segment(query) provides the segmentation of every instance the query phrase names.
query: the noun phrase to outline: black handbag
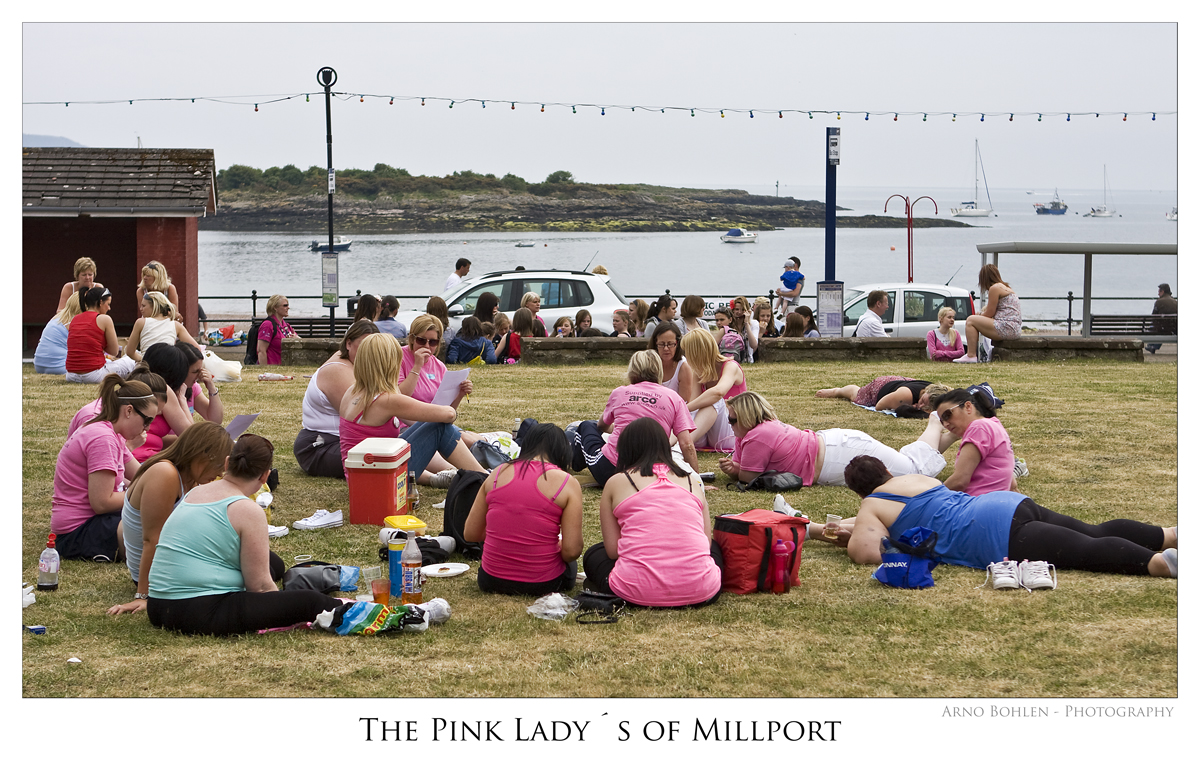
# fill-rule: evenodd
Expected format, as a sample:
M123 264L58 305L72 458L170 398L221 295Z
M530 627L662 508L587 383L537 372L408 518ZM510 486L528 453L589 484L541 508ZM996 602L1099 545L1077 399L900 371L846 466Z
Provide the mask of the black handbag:
M341 587L341 567L321 561L306 561L289 569L284 573L282 581L284 590L316 590L327 594L338 591Z
M784 472L768 471L760 475L747 484L738 482L737 487L739 491L768 491L780 493L800 490L803 486L803 479L796 474Z
M626 602L618 596L610 594L600 593L588 590L584 590L576 596L578 607L576 615L576 622L584 624L615 623L623 613Z

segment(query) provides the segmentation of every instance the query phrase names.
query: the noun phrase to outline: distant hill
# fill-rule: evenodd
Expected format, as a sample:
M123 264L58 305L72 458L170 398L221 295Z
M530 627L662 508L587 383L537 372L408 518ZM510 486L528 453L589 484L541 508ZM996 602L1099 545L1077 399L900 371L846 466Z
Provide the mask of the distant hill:
M22 139L22 145L26 147L84 147L84 145L76 142L64 137L43 135L23 134Z

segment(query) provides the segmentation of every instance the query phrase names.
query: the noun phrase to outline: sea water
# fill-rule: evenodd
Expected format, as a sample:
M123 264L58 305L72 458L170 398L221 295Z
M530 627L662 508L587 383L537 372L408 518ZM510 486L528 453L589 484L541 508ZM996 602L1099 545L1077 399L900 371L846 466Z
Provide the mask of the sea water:
M335 218L335 233L355 239L351 249L339 258L339 292L426 296L439 294L458 257L472 260L472 274L517 268L581 270L604 264L614 285L627 296L699 294L703 296L762 295L778 287L784 260L799 256L806 279L802 302L813 303L816 282L826 279L824 228L796 228L761 232L754 244L724 244L719 237L723 230L680 233L467 233L360 234L340 228ZM990 192L996 218L952 219L949 211L971 196L972 189L915 189L902 191L912 198L928 195L937 203L924 199L914 203L913 217L937 217L969 222L970 228L914 228L913 265L914 281L944 283L974 291L981 260L976 244L1007 241L1176 243L1177 223L1168 221L1165 214L1177 203L1174 191L1109 191L1109 205L1120 217L1091 219L1083 214L1103 201L1101 190L1058 189L1069 208L1064 216L1035 215L1033 203L1050 201L1054 189L1003 189ZM207 313L213 316L248 315L249 299L217 300L213 296L248 295L252 288L264 299L273 293L289 294L292 316L326 315L319 299L294 297L321 294L320 255L308 250L310 241L327 237L324 232L280 233L200 231L199 239L199 293ZM1067 300L1036 300L1040 297L1064 298L1070 290L1081 300L1083 288L1083 255L1000 255L1000 272L1021 296L1026 320L1053 320L1067 317ZM1177 257L1144 255L1140 256L1094 256L1093 297L1139 297L1134 301L1094 300L1095 313L1148 313L1162 282L1178 293ZM908 270L907 235L905 226L883 229L838 228L834 277L848 285L906 281ZM838 190L839 217L884 213L884 203L895 190L852 187ZM781 187L780 195L823 201L824 187ZM889 200L886 215L904 219L904 199ZM742 187L754 194L774 195L773 187ZM402 309L423 307L424 299L401 300ZM1077 321L1083 309L1077 301L1072 312Z

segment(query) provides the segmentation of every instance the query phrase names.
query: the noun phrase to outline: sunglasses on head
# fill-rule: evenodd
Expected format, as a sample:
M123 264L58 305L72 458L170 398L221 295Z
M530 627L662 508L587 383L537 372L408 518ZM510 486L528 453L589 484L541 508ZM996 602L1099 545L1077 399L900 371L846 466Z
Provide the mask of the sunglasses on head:
M422 346L431 346L436 344L440 341L437 338L431 339L413 335L412 338L414 344Z
M736 415L730 414L728 416L728 422L731 426L737 424L738 420Z

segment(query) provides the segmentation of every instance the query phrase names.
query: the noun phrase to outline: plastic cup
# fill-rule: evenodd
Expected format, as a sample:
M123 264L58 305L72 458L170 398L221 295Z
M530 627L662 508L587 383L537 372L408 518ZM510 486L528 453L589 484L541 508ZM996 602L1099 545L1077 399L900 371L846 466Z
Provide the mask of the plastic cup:
M369 582L382 577L382 566L371 566L362 568L362 574L366 582Z
M371 580L370 586L374 602L385 606L389 604L390 587L388 579L379 578Z
M833 514L826 514L826 525L823 532L824 537L831 540L836 540L838 537L838 526L844 518L842 516Z

